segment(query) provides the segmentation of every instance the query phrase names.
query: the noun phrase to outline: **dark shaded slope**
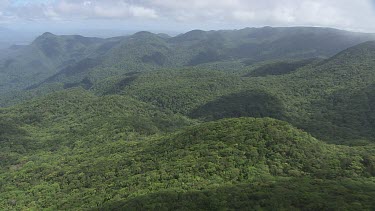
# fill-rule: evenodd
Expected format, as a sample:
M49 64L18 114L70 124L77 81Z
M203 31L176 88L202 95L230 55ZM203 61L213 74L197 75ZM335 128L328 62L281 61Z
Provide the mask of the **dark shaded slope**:
M20 90L42 82L58 72L58 71L83 59L91 53L91 49L102 42L104 40L97 38L88 38L80 36L57 36L50 33L45 33L39 37L30 45L19 48L9 50L6 56L0 58L0 85L2 88L0 92L2 94L11 91Z
M164 68L190 66L223 61L245 60L251 63L267 60L294 59L302 59L320 57L329 57L340 51L352 46L375 38L372 34L356 33L325 28L300 27L290 28L277 28L266 27L262 28L248 28L240 30L226 31L202 31L196 30L174 37L167 37L147 32L140 32L131 36L106 39L88 38L77 36L56 36L50 33L46 33L40 37L22 51L16 51L16 55L21 55L23 62L12 56L3 61L4 70L6 73L3 78L10 78L0 82L0 86L11 86L3 90L9 90L13 87L18 89L31 86L40 82L51 83L47 78L57 73L62 76L53 82L76 83L86 78L95 81L110 77L121 75L128 72L139 71L146 71ZM89 69L82 68L86 71L74 70L74 74L66 75L58 73L66 68L76 67L88 59L99 61L101 63ZM24 72L28 69L25 80L9 73L17 68Z
M203 118L208 121L226 118L251 117L255 117L259 118L264 117L270 117L280 119L285 119L285 109L282 101L276 97L262 90L250 90L243 92L239 93L231 94L227 96L223 96L216 100L208 103L196 109L189 115L194 118Z
M308 90L311 104L305 109L311 114L309 123L302 128L308 129L319 138L323 138L317 133L322 133L329 134L330 139L337 137L344 137L349 140L357 139L360 143L362 139L374 141L374 137L373 128L375 128L373 115L375 111L372 104L374 96L375 73L374 69L375 63L375 42L367 42L348 49L314 67L307 68L290 79L294 82L290 84L291 89Z
M313 133L323 133L332 139L336 137L344 137L349 140L358 140L360 145L361 142L366 143L366 140L370 141L374 141L375 133L374 129L375 127L375 85L370 86L356 91L346 89L337 91L333 93L328 97L314 104L315 110L320 109L311 118L311 122L316 122L308 126L310 131ZM349 145L352 141L348 141Z
M141 196L125 201L121 201L107 204L97 210L219 210L223 209L232 210L242 210L246 209L257 210L347 210L370 210L375 207L375 203L371 200L375 195L375 187L373 183L369 182L360 182L351 180L337 181L326 181L310 179L299 179L295 179L275 181L262 180L252 184L221 187L202 191L192 191L186 192L166 191L158 193ZM359 194L353 194L353 191L362 192Z
M306 59L308 60L294 61L283 61L275 62L268 64L264 65L253 70L249 73L243 76L246 77L262 77L272 75L282 75L291 73L297 70L298 69L310 64L320 61L316 59Z
M205 120L233 117L249 116L254 117L272 117L287 121L296 126L310 132L316 137L329 142L351 144L374 140L373 128L375 128L373 117L374 110L372 104L373 99L372 88L375 83L374 59L375 51L375 42L367 42L348 49L329 59L315 62L311 65L303 66L291 72L282 65L279 72L279 63L267 63L255 70L261 70L256 75L267 75L267 77L240 77L247 74L225 71L214 71L201 68L192 68L181 70L172 70L158 71L141 75L124 89L124 94L132 96L143 101L149 102L157 106ZM248 69L249 74L255 74L253 69Z
M168 207L181 206L202 208L222 206L228 208L237 202L240 209L250 206L269 208L275 208L278 202L284 200L280 207L291 208L316 207L330 208L334 203L343 206L367 208L373 206L372 193L374 185L371 176L375 160L370 157L372 149L328 145L293 127L286 123L268 118L264 119L243 118L223 120L194 126L169 135L149 137L133 135L131 127L140 128L134 119L128 124L129 117L121 115L113 116L107 106L105 116L100 105L117 105L111 107L111 111L119 109L124 113L136 114L141 103L124 110L122 106L129 107L124 101L117 102L113 96L108 102L102 98L81 106L82 110L71 103L84 101L93 97L78 95L59 108L48 107L41 110L44 105L18 108L17 112L23 111L23 116L36 108L41 107L37 112L42 112L41 119L27 127L29 140L41 144L37 152L16 154L11 165L0 169L3 184L0 188L0 205L8 209L52 209L63 210L99 208L103 207L128 209L133 208L148 208L164 206ZM177 193L169 197L182 197L178 202L158 198L173 193ZM63 114L67 109L76 111L80 116ZM214 194L219 199L226 199L227 202L211 201ZM317 205L315 199L305 199L311 196L324 200ZM282 195L269 191L286 189ZM341 196L324 198L331 193L337 193ZM5 155L13 155L6 148L2 148ZM353 197L344 204L340 201L349 197ZM356 198L352 196L353 191L360 193ZM69 126L60 125L61 122L70 122ZM198 200L192 203L188 195ZM305 195L292 194L294 190ZM270 204L266 203L273 199L278 201ZM285 199L284 194L293 198ZM235 193L239 189L243 194ZM151 196L153 200L146 201ZM65 101L59 94L60 100ZM262 204L260 199L266 200ZM140 123L145 124L142 118Z
M330 209L335 207L348 208L373 208L374 204L371 199L375 185L371 179L363 179L362 182L344 178L350 175L356 177L360 171L354 173L351 169L359 164L361 170L367 168L356 158L347 156L354 152L345 147L337 147L324 144L285 123L270 119L262 119L242 118L223 120L199 125L153 143L140 153L150 155L140 160L149 163L150 167L144 169L144 174L155 172L155 177L144 176L154 187L161 183L167 182L170 190L159 189L160 192L147 194L121 201L110 201L105 203L101 210L144 209L159 209L164 208L180 210L193 209L258 209L262 208L267 210L282 209ZM276 176L284 176L295 177L295 179L288 178L280 179ZM362 193L353 197L353 192L358 191ZM176 189L176 184L181 184L182 189ZM169 163L170 168L166 169L165 161ZM216 183L225 183L220 188ZM339 181L329 180L341 177ZM248 183L248 185L238 185Z

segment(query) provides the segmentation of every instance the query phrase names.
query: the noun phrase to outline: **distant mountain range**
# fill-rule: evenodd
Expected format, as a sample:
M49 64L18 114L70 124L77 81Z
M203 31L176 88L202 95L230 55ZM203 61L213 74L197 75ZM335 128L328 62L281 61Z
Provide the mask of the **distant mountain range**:
M375 210L375 43L373 34L355 33L333 29L301 27L293 28L277 28L265 27L228 31L193 31L174 37L146 32L140 32L133 35L106 39L77 36L59 36L46 32L27 46L12 46L0 56L0 183L0 209L9 210L244 210Z
M375 39L375 35L371 34L349 32L334 29L301 27L291 28L277 28L266 27L262 28L248 28L240 30L218 31L202 31L196 30L174 37L146 32L140 32L130 36L110 38L108 39L90 38L79 36L57 36L50 33L46 33L36 39L30 46L14 46L6 51L0 58L1 93L28 88L38 87L43 84L52 82L77 83L88 77L95 81L129 72L199 65L207 63L222 61L245 60L248 65L261 61L270 60L316 58L327 58L347 48L366 41Z

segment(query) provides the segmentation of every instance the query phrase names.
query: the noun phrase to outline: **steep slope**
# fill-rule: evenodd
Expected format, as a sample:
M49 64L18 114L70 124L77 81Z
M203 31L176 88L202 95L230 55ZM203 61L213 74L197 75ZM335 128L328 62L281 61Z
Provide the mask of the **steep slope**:
M305 128L309 128L310 131L319 131L325 133L332 139L336 137L347 137L347 139L356 139L359 141L362 139L374 141L375 134L373 130L375 126L375 108L373 103L375 98L374 90L375 80L375 42L367 42L346 50L316 66L307 68L297 73L290 78L291 83L285 88L301 95L301 101L305 98L309 99L309 105L306 105L306 109L310 123Z
M4 128L8 127L26 131L31 139L29 143L34 147L26 147L21 145L15 145L16 138L3 139L2 143L13 149L20 147L31 151L41 149L51 149L69 146L75 143L77 137L99 140L98 137L102 137L106 140L106 136L116 139L125 139L142 135L151 135L157 133L171 131L193 123L184 117L167 112L162 111L155 107L125 96L110 96L98 97L82 89L72 89L67 91L59 92L7 109L0 110L1 119L10 124ZM11 133L16 136L19 133ZM86 144L98 144L94 142Z
M201 55L194 57L201 60L194 62L194 58L189 62L194 64L220 60L224 58L248 58L255 62L256 61L275 59L295 59L319 57L329 57L347 48L365 41L374 40L374 35L370 34L363 34L337 30L336 29L307 27L281 28L264 27L262 28L246 28L241 30L227 31L211 31L207 32L201 31L193 31L171 39L175 43L182 43L186 46L199 50ZM202 58L206 56L206 59Z
M257 210L338 210L370 210L374 208L375 204L370 200L374 195L374 183L371 181L357 181L348 179L339 181L301 178L293 179L279 179L275 181L269 181L263 180L259 181L254 184L232 185L227 185L223 187L212 188L207 190L197 191L178 192L174 191L165 191L138 197L132 199L105 204L104 206L97 210L195 210L242 210L246 209Z
M123 94L132 96L143 101L149 102L159 107L207 121L223 118L234 117L272 117L287 121L300 128L304 129L319 138L330 142L350 144L374 141L374 92L375 76L374 65L375 57L374 42L367 42L350 48L327 60L314 62L293 70L285 68L285 62L272 62L263 66L249 66L236 71L219 71L208 70L200 67L178 70L166 70L141 74L124 87L118 86L110 88L118 93L122 90ZM273 74L281 71L287 71L281 74Z
M16 70L16 65L26 66L35 59L44 59L30 73L41 74L36 83L18 96L11 94L2 99L11 104L21 98L33 100L0 110L0 210L81 210L92 209L107 210L181 209L208 210L224 209L307 210L375 210L375 156L374 138L375 118L375 42L367 42L348 49L326 60L305 60L305 58L329 56L344 47L369 38L373 35L351 33L331 29L309 28L265 28L232 31L193 31L173 38L141 31L132 36L107 39L85 38L77 36L57 36L47 33L40 37L30 46L15 48L13 54L18 61L10 61L2 74L9 76L9 72L21 73L27 69ZM27 75L29 81L3 85L9 89L21 89L35 80ZM324 142L345 144L357 146L333 145ZM277 59L271 62L263 59Z
M7 54L0 57L0 85L1 89L0 93L3 93L14 90L24 89L34 84L41 82L61 69L86 57L90 54L90 48L95 45L101 42L101 39L95 38L87 38L80 36L57 36L50 33L46 33L39 37L30 45L13 48L7 50Z
M359 182L351 180L337 181L326 181L310 179L290 179L292 180L268 181L259 182L255 185L250 184L244 185L236 185L228 186L201 191L178 192L172 191L166 191L158 193L141 196L125 201L108 204L99 210L154 210L158 209L175 210L218 210L222 209L235 210L249 209L264 210L333 210L337 209L342 210L358 210L362 209L369 210L373 209L374 203L368 198L373 197L374 187L372 182ZM353 191L363 193L353 195Z
M174 177L175 182L182 181L187 186L184 191L175 189L138 197L121 202L107 202L104 207L109 210L134 209L159 209L164 208L181 210L188 209L200 210L215 209L234 209L255 208L268 210L283 209L336 209L365 208L372 209L375 205L370 198L374 195L375 184L373 180L367 179L362 180L368 187L364 187L360 182L343 178L345 174L353 176L355 165L360 164L348 157L348 153L361 154L361 152L347 147L337 147L324 144L285 123L270 119L259 119L243 118L241 119L231 119L199 125L167 138L150 146L151 151L145 151L145 153L152 153L169 162L178 170ZM353 198L352 191L360 191L364 191L360 198ZM297 178L282 179L274 176L289 176ZM213 185L217 182L225 182L224 187ZM233 185L237 183L245 183L251 181L249 185ZM189 177L195 181L189 183L185 177ZM340 181L333 181L328 178L340 178ZM151 176L151 184L161 181L159 180L153 181ZM152 158L153 162L158 163L158 159ZM358 207L358 201L363 202ZM346 162L352 163L347 167ZM162 168L157 172L163 172Z
M5 106L58 90L82 87L100 95L115 94L123 94L168 110L206 121L231 117L271 117L287 121L300 128L304 129L320 139L330 142L350 144L374 141L373 88L375 84L373 66L374 42L367 42L351 48L327 60L301 60L268 62L247 66L238 61L216 62L180 69L165 69L174 65L186 65L189 61L184 53L197 50L206 42L216 42L212 36L220 35L227 47L237 41L246 41L245 37L257 31L263 36L258 36L264 42L266 30L273 39L279 40L280 33L286 36L292 33L301 34L313 31L318 34L336 33L353 41L359 35L330 29L310 28L264 28L260 29L247 29L236 31L194 31L172 38L161 37L144 31L128 37L111 38L100 44L93 44L85 54L93 56L67 66L59 72L26 92L17 92L0 95L0 105ZM44 38L55 40L56 36L47 33ZM86 49L77 44L73 44L79 49ZM252 64L247 58L245 64ZM181 54L174 52L176 48Z
M146 71L164 68L173 68L187 66L193 66L215 62L243 60L248 64L266 60L297 59L320 57L329 57L342 50L362 42L375 39L375 36L371 34L355 33L326 28L311 28L307 27L285 28L277 28L266 27L262 28L248 28L240 30L226 31L202 31L196 30L174 37L168 37L147 32L140 32L131 36L106 39L85 38L77 36L64 36L58 37L47 33L37 39L31 46L23 47L2 61L4 67L1 69L3 92L27 87L34 88L52 83L62 83L68 86L80 84L85 80L93 83L106 78L136 71ZM21 78L16 77L21 74L25 76Z
M228 204L212 203L215 207L221 205L225 207L242 200L247 195L237 194L230 196L235 190L225 190L226 187L242 190L251 196L263 188L270 189L288 188L285 177L296 177L297 185L291 189L300 189L307 183L306 190L313 190L311 194L321 197L323 209L333 205L328 200L338 203L351 195L351 191L362 191L363 195L339 205L343 207L348 205L360 208L373 207L372 192L375 184L372 180L374 161L371 157L372 149L327 145L296 129L286 123L271 119L262 119L242 118L224 120L195 126L170 135L145 139L141 141L135 139L125 140L110 133L101 133L101 136L90 136L86 139L85 134L76 133L71 146L48 150L40 150L31 154L24 153L22 157L14 158L14 163L2 165L1 170L2 186L0 186L0 206L5 209L66 209L73 210L106 207L139 208L143 203L150 204L159 199L150 194L162 195L166 192L178 194L207 194L210 199L212 191L224 190L219 196L228 199ZM316 205L314 199L306 204L297 202L301 197L288 199L279 206L304 208ZM250 198L248 202L237 205L241 208L259 203L258 198ZM322 190L328 193L340 193L342 197L322 198ZM271 198L280 198L283 192L268 194ZM145 202L141 197L153 197L153 201ZM2 156L13 155L7 150L2 150ZM167 207L177 203L163 200ZM181 203L192 203L183 196ZM123 207L123 203L116 204L124 200L130 200ZM334 182L329 179L341 178L339 182ZM49 118L55 119L56 114L51 113ZM363 188L360 182L366 183L367 188ZM131 200L141 200L140 204ZM268 207L264 203L261 207Z
M243 76L248 77L262 77L270 75L282 75L291 73L302 67L306 66L310 64L316 63L320 61L319 59L305 59L307 60L286 61L281 61L271 62L268 64L263 65L253 70L249 73Z

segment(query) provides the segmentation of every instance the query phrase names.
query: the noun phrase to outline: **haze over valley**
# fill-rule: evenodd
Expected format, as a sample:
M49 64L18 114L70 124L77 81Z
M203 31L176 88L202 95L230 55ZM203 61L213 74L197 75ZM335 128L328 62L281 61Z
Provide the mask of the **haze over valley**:
M371 24L375 18L375 7L373 1L311 1L307 0L263 1L189 1L189 3L165 0L151 1L135 1L7 0L0 3L0 210L375 210L375 182L375 30Z

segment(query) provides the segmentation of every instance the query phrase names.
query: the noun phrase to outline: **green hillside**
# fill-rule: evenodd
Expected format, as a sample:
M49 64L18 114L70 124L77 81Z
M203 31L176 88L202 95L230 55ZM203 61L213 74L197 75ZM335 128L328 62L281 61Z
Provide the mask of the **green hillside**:
M338 192L341 196L328 199L341 200L348 198L351 191L363 190L363 195L341 204L341 207L367 208L373 206L372 196L375 184L371 178L374 174L374 162L371 149L343 147L325 144L283 122L270 119L241 118L224 120L192 127L169 135L151 137L141 140L135 136L130 136L126 129L119 130L125 134L121 136L103 126L95 129L100 131L100 135L91 135L95 130L79 130L80 126L66 138L72 141L64 146L62 142L53 148L37 146L35 141L25 149L7 146L14 135L21 136L16 130L11 130L2 139L2 158L8 156L13 159L12 163L2 163L1 168L2 185L0 206L5 209L85 209L98 207L139 208L139 206L160 206L162 202L169 206L182 206L202 208L228 206L237 202L243 202L237 205L240 209L255 203L259 207L274 208L276 201L269 205L261 203L255 198L249 201L244 202L242 194L229 197L235 190L244 189L249 196L261 194L259 197L283 200L282 195L261 193L264 189L287 188L288 180L296 180L294 188L308 184L305 188L321 199L323 208L332 207L332 202L324 199L325 194ZM32 131L34 123L30 122L18 129L24 130L23 137L25 141L41 138L42 131ZM278 206L301 208L315 206L313 198L308 204L294 202L298 199L291 198ZM38 124L47 123L53 119L59 123L59 114L51 111L49 118L42 118ZM181 195L182 200L173 203L163 200L163 195L169 193L174 197ZM210 204L197 204L184 194L206 201L203 197L207 197ZM227 198L228 202L213 201L212 194ZM325 190L327 186L334 189L320 194L321 189ZM54 134L59 133L56 126L51 126ZM335 178L342 178L341 182L329 181ZM366 183L367 189L362 189L361 183ZM28 152L33 146L37 148L32 153ZM247 189L249 183L255 189ZM95 104L89 104L94 108L99 109ZM355 204L358 199L363 204ZM154 199L148 201L148 196ZM96 125L88 122L87 125ZM72 119L71 125L75 123ZM287 193L296 196L291 192Z
M375 36L371 34L352 33L333 29L315 28L276 28L267 27L263 28L247 28L242 30L226 31L193 31L174 37L165 37L155 34L147 32L139 32L131 36L113 40L113 38L101 46L108 46L108 51L95 60L102 62L98 67L92 69L80 68L73 68L81 70L74 74L65 74L62 72L57 74L62 75L55 82L64 82L68 81L77 83L87 78L92 81L94 81L112 76L117 76L129 72L181 67L186 66L194 66L208 63L222 61L247 59L246 62L253 62L276 59L299 59L331 56L347 48L365 41L374 40ZM82 74L82 70L86 70L86 74Z
M147 32L140 32L130 36L111 38L107 39L89 38L78 36L57 36L50 33L45 33L34 41L31 45L8 50L6 56L0 56L1 94L11 91L37 88L47 83L62 83L66 86L78 85L82 83L88 88L99 80L136 71L146 71L164 68L172 68L197 65L222 61L245 60L249 64L260 61L287 59L300 59L331 56L347 48L368 40L374 40L375 36L371 34L349 32L326 28L299 27L291 28L277 28L266 27L262 28L247 28L240 30L216 31L193 31L174 37L168 37Z
M90 54L90 49L97 44L102 42L102 40L98 38L88 38L80 36L57 36L50 33L45 33L36 39L32 44L15 48L11 48L6 51L6 54L0 56L0 94L15 90L24 89L35 84L37 84L45 80L49 77L57 73L61 69L86 57Z
M345 180L339 182L333 181L310 179L280 179L275 181L261 181L254 184L238 185L227 186L201 191L177 192L173 191L169 191L141 196L125 201L121 201L109 204L98 210L192 210L218 210L222 209L229 210L241 210L245 209L264 210L366 210L370 210L375 206L371 199L373 197L374 187L372 182L361 181ZM360 201L365 203L358 203Z
M279 28L265 27L223 31L193 31L173 37L145 32L139 32L130 36L102 39L77 36L61 36L45 33L28 46L17 46L0 55L0 210L289 210L374 210L375 183L375 46L374 35L311 27Z
M242 68L236 72L217 70L212 70L200 67L185 69L156 71L138 75L122 87L118 85L110 86L99 86L103 90L112 90L112 93L119 93L132 96L140 100L151 103L163 109L167 109L206 121L234 117L271 117L287 121L296 126L304 129L317 137L329 142L350 144L374 141L374 103L373 87L375 83L374 58L375 53L374 42L367 42L344 51L329 59L314 61L307 63L305 61L293 62L300 67L289 72L288 67L294 63L281 62L271 62ZM270 70L278 71L283 69L287 72L270 75ZM111 83L116 85L122 81Z

